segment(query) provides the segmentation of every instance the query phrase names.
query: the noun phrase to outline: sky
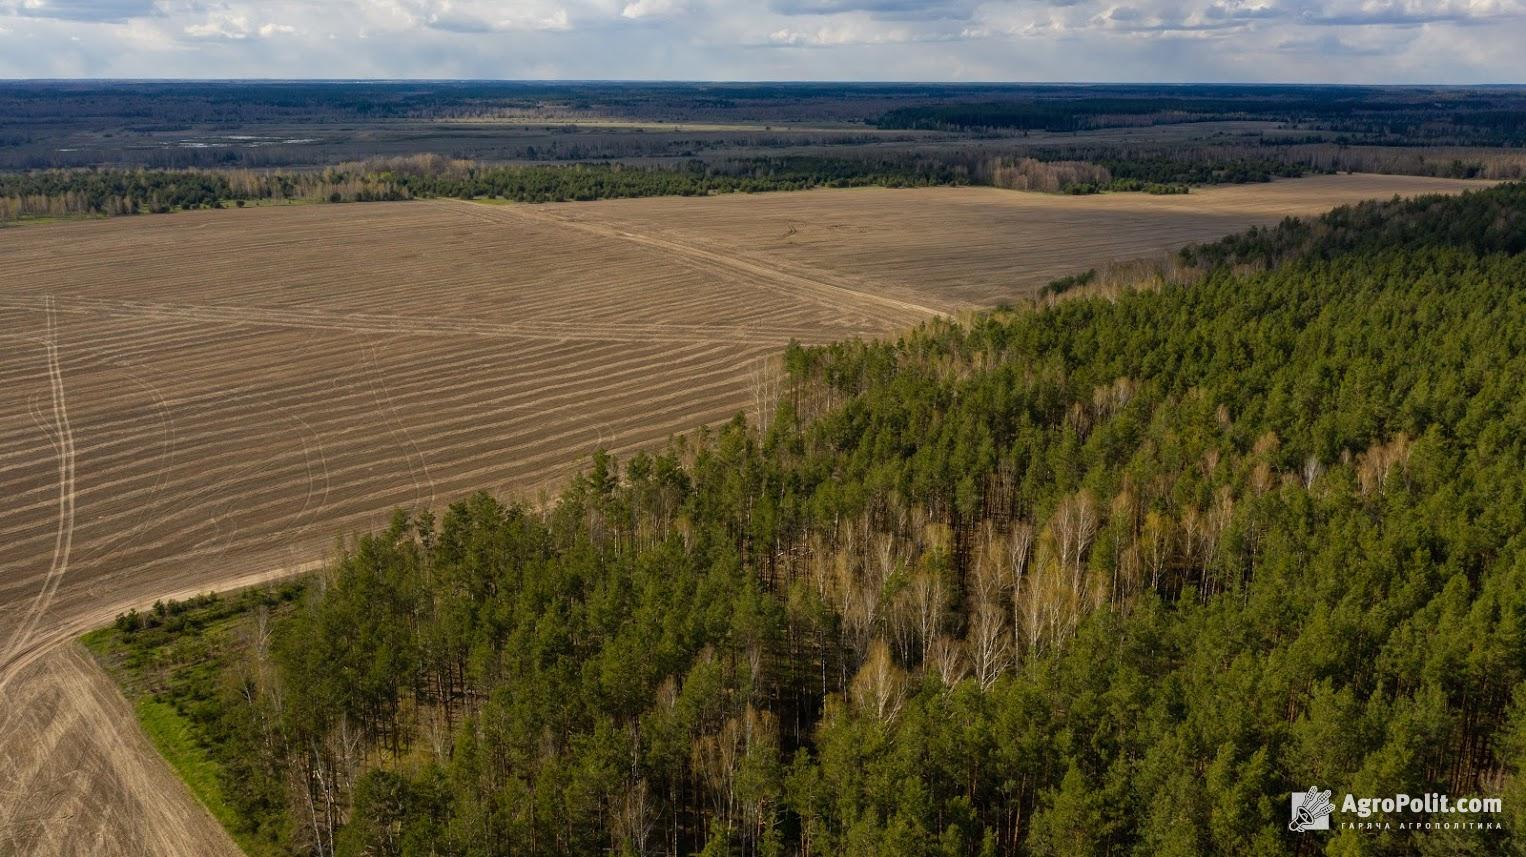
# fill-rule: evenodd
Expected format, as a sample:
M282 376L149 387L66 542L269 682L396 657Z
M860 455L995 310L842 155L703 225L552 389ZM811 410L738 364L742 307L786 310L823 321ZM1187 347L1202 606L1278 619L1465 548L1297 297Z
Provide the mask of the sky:
M448 78L499 79L1026 81L1442 83L1526 83L1526 0L940 0L321 0L0 0L0 78Z

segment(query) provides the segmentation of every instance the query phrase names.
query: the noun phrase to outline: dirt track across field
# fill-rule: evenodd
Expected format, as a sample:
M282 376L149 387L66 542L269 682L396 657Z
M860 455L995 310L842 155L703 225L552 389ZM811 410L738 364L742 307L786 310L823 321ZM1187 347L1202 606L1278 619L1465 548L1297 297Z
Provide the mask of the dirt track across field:
M478 488L531 499L561 482L598 447L625 454L752 407L772 356L787 342L885 335L939 313L1025 294L1055 276L1359 199L1474 186L1462 182L1346 175L1197 192L1185 197L1052 197L982 189L860 190L522 207L448 201L212 211L0 231L0 652L0 855L221 855L237 850L148 747L127 705L70 639L129 607L313 567L342 535L381 525L393 507L439 506Z

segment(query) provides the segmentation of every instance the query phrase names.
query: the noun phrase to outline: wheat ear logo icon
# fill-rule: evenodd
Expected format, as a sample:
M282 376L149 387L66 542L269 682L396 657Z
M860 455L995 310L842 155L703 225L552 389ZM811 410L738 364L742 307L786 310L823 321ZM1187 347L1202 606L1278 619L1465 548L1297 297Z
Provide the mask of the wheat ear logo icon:
M1291 817L1288 827L1290 831L1302 833L1311 830L1329 830L1328 816L1334 811L1330 801L1331 790L1318 791L1316 787L1311 787L1306 793L1293 793Z

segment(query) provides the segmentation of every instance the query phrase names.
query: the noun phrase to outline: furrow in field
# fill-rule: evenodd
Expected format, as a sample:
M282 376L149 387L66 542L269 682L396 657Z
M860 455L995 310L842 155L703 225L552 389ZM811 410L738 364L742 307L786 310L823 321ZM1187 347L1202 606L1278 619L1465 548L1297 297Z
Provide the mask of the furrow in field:
M517 437L548 425L559 425L564 418L583 419L587 411L613 410L626 413L634 402L659 400L672 388L704 389L703 381L722 377L724 383L737 383L737 354L714 347L675 362L684 372L653 376L643 364L627 373L638 379L632 384L618 372L604 377L598 385L575 385L569 390L553 395L526 395L514 397L521 404L534 400L533 412L511 402L494 408L466 407L409 427L411 431L426 439L432 454L447 456L461 450L465 441ZM221 458L202 455L180 470L170 484L134 488L132 483L145 481L143 476L126 475L114 482L91 486L90 495L100 494L133 509L148 498L139 495L168 490L175 496L198 483L216 484L254 508L259 482L269 483L306 468L310 447L323 447L325 437L342 437L348 427L336 426L328 428L315 415L313 424L305 422L301 450L261 456L257 473L239 476L247 467L235 458L211 468L197 462ZM342 483L351 473L365 467L374 454L372 445L351 443L327 456L326 477ZM0 537L18 546L44 537L44 528L35 522L0 527ZM361 400L349 427L357 427L371 420ZM330 408L316 409L328 421L334 421ZM113 522L113 515L95 516L94 522ZM640 374L655 380L640 381Z

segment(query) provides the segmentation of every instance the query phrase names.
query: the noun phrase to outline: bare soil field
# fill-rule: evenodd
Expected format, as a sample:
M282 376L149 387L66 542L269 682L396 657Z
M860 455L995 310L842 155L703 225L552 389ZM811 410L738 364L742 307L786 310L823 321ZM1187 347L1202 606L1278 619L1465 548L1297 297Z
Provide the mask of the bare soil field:
M146 747L124 703L68 640L126 608L312 567L342 535L381 524L393 507L439 506L478 488L531 499L563 480L598 447L627 453L750 407L769 358L786 342L885 335L938 313L1025 294L1055 276L1363 198L1478 186L1424 179L1343 176L1196 192L1187 197L1052 197L982 189L863 190L525 207L451 201L245 209L60 224L0 232L0 607L0 854L232 854L235 849Z
M1306 216L1361 200L1478 189L1493 183L1405 176L1337 175L1191 190L1187 195L1116 194L1065 196L1013 192L984 187L895 190L876 188L740 196L614 200L592 205L574 203L543 206L538 211L586 226L677 239L734 258L766 260L770 265L820 274L857 288L895 295L947 312L970 305L988 306L1035 290L1052 280L1107 261L1131 259L1217 238L1253 225L1273 224L1288 216Z

